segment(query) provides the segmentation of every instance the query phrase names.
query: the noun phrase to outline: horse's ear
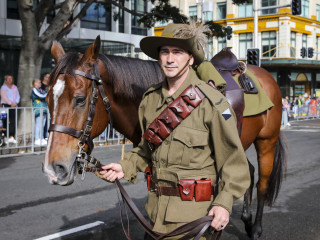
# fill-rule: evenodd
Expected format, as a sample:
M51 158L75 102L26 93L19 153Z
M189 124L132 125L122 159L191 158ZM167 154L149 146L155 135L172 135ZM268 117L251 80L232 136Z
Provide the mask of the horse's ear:
M54 59L56 63L65 55L65 52L62 46L59 42L55 41L54 40L51 48L51 54Z
M98 35L96 39L89 48L88 48L80 61L80 63L81 65L87 63L91 66L92 66L98 57L99 56L100 46L100 35Z

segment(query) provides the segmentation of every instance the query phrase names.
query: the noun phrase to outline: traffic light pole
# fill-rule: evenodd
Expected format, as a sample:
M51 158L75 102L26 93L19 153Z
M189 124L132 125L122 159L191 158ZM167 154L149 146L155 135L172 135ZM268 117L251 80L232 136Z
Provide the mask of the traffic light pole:
M291 7L291 4L284 5L272 6L258 8L258 0L254 0L253 4L254 26L254 37L253 35L254 40L254 44L253 48L259 48L258 45L258 11L263 10L276 9L278 8Z

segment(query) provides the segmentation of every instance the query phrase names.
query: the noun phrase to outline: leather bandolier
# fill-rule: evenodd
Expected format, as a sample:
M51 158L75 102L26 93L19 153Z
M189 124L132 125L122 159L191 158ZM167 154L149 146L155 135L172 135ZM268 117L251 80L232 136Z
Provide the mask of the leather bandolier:
M143 136L147 141L151 150L153 150L159 146L181 122L184 119L200 104L205 96L198 87L194 87L191 85L185 89L168 107L163 110L160 114L148 127Z

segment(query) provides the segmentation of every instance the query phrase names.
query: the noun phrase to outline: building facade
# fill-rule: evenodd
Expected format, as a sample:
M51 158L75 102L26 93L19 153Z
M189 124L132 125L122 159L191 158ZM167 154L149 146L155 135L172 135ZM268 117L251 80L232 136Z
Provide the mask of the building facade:
M87 11L86 15L72 30L67 36L60 41L66 51L70 50L82 52L89 47L95 38L100 34L101 40L101 48L100 52L105 54L145 58L145 55L140 53L139 42L144 36L153 34L153 29L146 29L143 25L138 23L138 18L126 12L120 10L120 16L118 20L113 20L113 13L118 12L119 9L110 5L105 7L100 4L93 3ZM13 75L16 80L17 76L19 61L19 56L21 45L21 38L22 32L18 9L16 0L0 0L0 85L3 81L4 75L8 74ZM153 6L142 0L132 0L130 1L125 1L125 7L140 12L145 12ZM52 60L50 51L44 55L41 73L50 72L52 68ZM47 28L56 12L52 12L46 18L42 27L41 32ZM74 11L73 16L75 16L80 12L81 4ZM33 1L35 8L38 1Z
M309 96L320 96L320 57L319 53L320 35L320 0L302 0L302 14L299 16L292 16L290 7L286 7L258 11L258 47L261 53L261 66L269 71L273 76L280 87L283 96L290 96L291 100L294 96L300 95ZM253 15L253 8L252 4L233 5L231 0L175 0L171 3L181 9L182 13L197 21L213 21L224 26L230 26L233 31L231 39L221 38L214 38L209 41L209 48L208 59L225 47L231 47L234 54L241 60L245 61L247 49L253 47L254 20ZM289 5L292 0L258 0L258 8L272 6L276 5L280 6ZM300 54L302 47L315 49L313 57L308 57L302 58ZM155 35L160 35L162 31L163 27L157 27L155 30Z

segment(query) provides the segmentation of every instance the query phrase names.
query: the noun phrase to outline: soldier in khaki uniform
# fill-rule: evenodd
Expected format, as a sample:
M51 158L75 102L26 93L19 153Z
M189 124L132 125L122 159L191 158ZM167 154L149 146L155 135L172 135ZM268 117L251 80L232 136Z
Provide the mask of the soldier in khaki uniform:
M153 148L143 137L140 144L130 152L125 154L124 159L119 162L106 165L101 173L106 180L112 182L116 179L124 178L133 183L137 183L137 172L144 172L148 166L152 169L151 179L154 185L149 192L145 208L154 227L154 231L165 233L171 231L185 223L195 220L209 214L214 216L211 226L217 230L223 230L228 223L234 200L240 198L249 186L250 181L247 160L237 132L235 116L226 99L221 93L199 79L191 66L200 64L204 58L204 51L201 45L200 30L193 26L197 31L190 30L190 25L182 24L169 24L164 30L161 37L146 37L140 42L141 49L149 56L158 60L166 79L161 83L150 88L145 94L139 108L139 116L142 133L144 133L148 127L160 114L169 105L190 85L199 88L205 96L202 101L171 133L157 148ZM192 179L197 183L202 179L211 180L210 187L218 183L218 193L215 198L209 192L209 199L202 201L196 201L196 195L187 200L183 199L184 192L175 196L163 194L152 188L168 187L176 190L186 179ZM211 238L207 232L205 238Z

